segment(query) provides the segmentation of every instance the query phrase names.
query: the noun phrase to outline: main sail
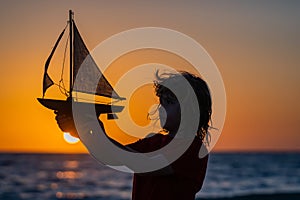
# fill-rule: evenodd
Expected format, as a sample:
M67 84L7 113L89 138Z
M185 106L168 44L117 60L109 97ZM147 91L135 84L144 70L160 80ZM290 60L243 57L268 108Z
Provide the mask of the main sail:
M100 71L97 65L92 57L89 52L74 22L73 24L74 30L74 39L73 43L74 47L74 55L73 76L73 80L75 80L79 70L84 75L79 77L81 78L77 80L76 79L76 83L73 88L74 91L99 95L102 96L109 97L117 99L122 99L114 90L110 84ZM95 88L94 83L99 80L95 91L92 89ZM80 68L83 63L83 66L80 70Z

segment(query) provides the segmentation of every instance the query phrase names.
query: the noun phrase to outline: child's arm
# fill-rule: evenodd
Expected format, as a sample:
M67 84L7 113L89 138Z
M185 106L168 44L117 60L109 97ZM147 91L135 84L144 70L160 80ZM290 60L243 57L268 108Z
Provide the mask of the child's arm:
M69 132L72 136L80 139L80 137L75 126L75 125L72 113L70 113L55 111L56 116L55 118L60 129L64 132ZM101 127L106 137L114 144L120 148L125 150L135 152L133 149L127 146L125 146L121 144L117 141L108 136L106 132L103 124L101 120L98 119L99 124ZM89 120L89 116L81 116L82 122L83 123L88 122Z

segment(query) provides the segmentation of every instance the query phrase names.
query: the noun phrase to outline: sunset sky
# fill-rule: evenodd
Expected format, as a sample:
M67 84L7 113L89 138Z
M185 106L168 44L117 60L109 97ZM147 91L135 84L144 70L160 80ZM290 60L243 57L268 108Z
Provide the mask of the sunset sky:
M21 1L12 0L8 1L0 0L0 50L1 54L0 65L1 112L0 119L0 152L67 152L72 153L87 152L82 144L69 145L64 141L62 132L57 127L53 112L41 106L35 98L42 96L42 79L45 62L58 36L67 23L69 9L74 10L76 23L87 46L91 50L104 40L113 35L126 30L139 27L160 27L172 29L183 33L193 38L205 48L218 67L224 81L227 98L227 112L224 129L213 151L300 151L300 31L300 1L182 1L176 0L160 1L156 0L152 1L43 1L33 0ZM132 66L150 62L159 62L162 55L155 51L127 55L113 63L114 67L105 74L112 83L117 82L111 75L116 73L116 68L122 66L118 73L122 72ZM177 68L190 69L185 61L172 57L170 64ZM136 94L137 102L144 95L140 90ZM60 73L59 68L51 68L54 75ZM58 59L51 64L61 65L62 60ZM168 59L169 53L164 55ZM143 105L136 105L143 109ZM147 86L148 91L152 88Z

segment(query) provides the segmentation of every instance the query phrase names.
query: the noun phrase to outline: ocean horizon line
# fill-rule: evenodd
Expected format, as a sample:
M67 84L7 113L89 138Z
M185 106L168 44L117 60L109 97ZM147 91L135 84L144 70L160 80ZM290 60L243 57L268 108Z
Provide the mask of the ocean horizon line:
M210 154L270 154L268 153L272 154L272 153L276 154L293 153L297 154L300 153L300 150L218 150L210 152ZM53 154L60 155L58 154L65 155L77 155L75 154L82 155L89 155L89 152L63 152L45 151L4 151L6 150L2 151L0 149L0 155L3 154L42 154L49 155Z

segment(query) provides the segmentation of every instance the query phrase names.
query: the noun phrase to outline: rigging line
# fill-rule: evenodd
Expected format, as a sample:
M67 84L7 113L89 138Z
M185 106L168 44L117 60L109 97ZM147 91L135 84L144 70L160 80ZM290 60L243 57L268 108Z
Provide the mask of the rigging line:
M55 83L53 84L58 87L61 93L65 95L66 97L68 95L68 91L59 84Z
M60 92L67 96L68 96L69 91L67 91L64 83L63 75L65 64L66 57L66 53L68 45L69 38L70 36L68 35L66 42L63 56L63 60L61 74L59 83L58 87L59 85ZM67 24L65 28L66 28L69 23L68 21Z
M60 92L66 96L67 98L68 96L68 92L65 88L61 86L62 81L59 81L59 84L56 85L59 87Z
M61 79L63 79L63 74L65 62L66 56L67 47L68 47L69 36L68 36L65 47L64 52L63 61L61 75Z

